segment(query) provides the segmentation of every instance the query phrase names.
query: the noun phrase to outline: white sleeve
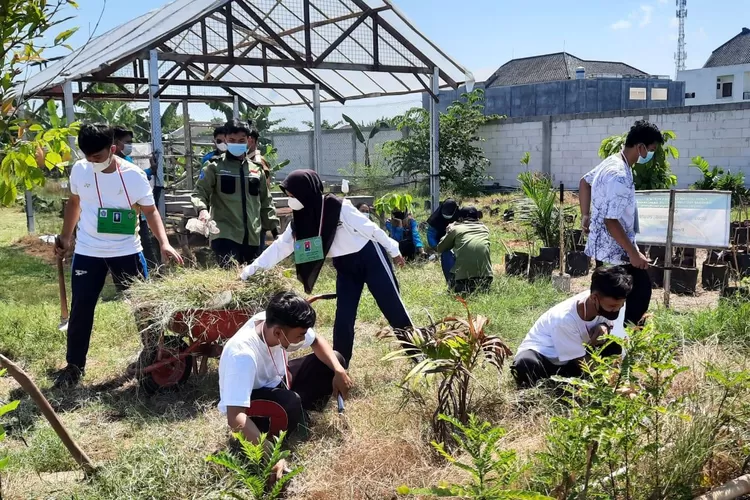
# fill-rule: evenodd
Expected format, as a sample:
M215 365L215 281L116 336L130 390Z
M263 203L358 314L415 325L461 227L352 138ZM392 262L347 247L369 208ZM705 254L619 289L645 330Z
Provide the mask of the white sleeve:
M400 255L399 245L396 241L392 239L378 226L370 220L349 203L343 203L340 216L341 221L355 231L363 235L367 238L380 244L387 250L391 257L396 257Z
M558 358L560 362L565 362L586 356L586 348L584 347L578 325L572 319L564 318L556 324L552 325L551 338Z
M264 251L253 263L244 268L240 276L242 280L246 280L251 276L259 269L263 269L267 270L272 268L284 259L293 253L294 249L294 238L292 232L292 224L289 224L283 234L269 246Z
M75 163L71 169L71 173L69 178L69 182L70 190L73 195L79 195L79 191L78 180L80 173L82 167L80 161Z
M303 348L308 347L312 345L316 338L316 334L314 330L315 329L309 328L306 333L304 339Z
M145 172L138 167L134 166L129 172L133 172L130 177L131 182L125 182L128 189L131 203L137 204L141 206L151 206L155 205L155 201L150 183Z
M228 356L222 356L220 361L219 378L220 399L219 406L220 413L226 413L227 407L231 406L249 408L251 405L251 396L257 369L255 360L252 355L246 352L234 353Z

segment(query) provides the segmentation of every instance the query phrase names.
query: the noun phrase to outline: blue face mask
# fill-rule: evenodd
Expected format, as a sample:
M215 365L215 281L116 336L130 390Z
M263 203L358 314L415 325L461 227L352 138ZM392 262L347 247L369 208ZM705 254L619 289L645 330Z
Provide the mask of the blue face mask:
M637 163L642 164L648 163L653 157L655 152L653 151L647 151L647 153L646 157L641 157L639 154L639 157L637 161Z
M227 143L227 149L228 153L236 157L240 157L246 153L248 147L246 143L236 143L238 144L231 143Z

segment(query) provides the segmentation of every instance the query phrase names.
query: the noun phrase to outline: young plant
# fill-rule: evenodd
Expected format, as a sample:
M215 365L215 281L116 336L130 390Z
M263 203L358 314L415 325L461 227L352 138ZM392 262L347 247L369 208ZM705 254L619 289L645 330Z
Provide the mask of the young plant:
M0 417L2 417L8 413L15 410L18 406L20 402L19 400L15 400L0 406ZM0 471L4 470L8 464L8 456L3 456L0 460ZM5 427L0 423L0 441L4 441L6 436ZM0 377L2 377L8 372L5 368L0 371ZM2 492L0 490L0 497L2 496Z
M474 373L479 367L487 363L500 371L506 359L512 356L512 352L499 337L486 334L483 329L488 322L487 318L480 316L473 318L464 299L457 298L467 310L467 320L449 317L424 328L418 328L397 332L401 349L386 355L384 360L411 359L417 363L404 378L404 385L409 384L414 388L420 384L431 382L434 378L438 378L437 401L432 420L433 434L436 440L451 448L453 441L446 419L440 418L441 414L455 419L462 424L467 424L472 407L472 380L475 380Z
M536 237L542 241L545 247L559 247L559 222L560 210L557 200L557 192L553 189L551 179L542 173L528 171L519 174L518 179L521 184L522 191L526 195L526 199L520 202L518 208L519 220L532 229Z
M375 201L374 206L376 213L382 217L386 217L395 210L405 212L409 210L412 204L413 199L410 194L388 193Z
M527 170L530 160L530 154L529 152L525 152L523 156L521 158L520 162Z
M371 129L366 140L360 125L351 118L345 114L342 114L342 117L352 128L358 141L364 146L364 163L365 167L370 167L371 163L370 156L370 141L382 130L390 128L390 124L386 121L377 122Z
M242 447L242 456L238 457L233 454L223 451L206 457L206 461L222 466L233 472L235 476L246 490L250 492L251 498L261 500L273 500L281 498L284 489L291 479L302 472L303 467L297 467L286 473L269 488L269 482L273 473L273 468L278 461L287 459L291 453L287 450L283 450L282 446L286 433L282 431L279 436L274 439L270 453L265 452L267 437L265 433L261 435L257 444L247 441L241 433L233 434ZM239 499L247 498L247 494L240 494L236 492L228 492L231 497Z
M510 489L518 480L521 470L517 462L516 452L511 450L502 450L498 443L506 434L505 429L491 426L488 422L482 422L473 414L469 415L468 423L464 424L453 418L442 414L438 417L455 428L451 435L457 445L457 449L469 456L469 463L463 462L447 451L444 444L433 441L432 445L440 455L455 467L470 474L471 480L469 484L442 483L428 488L411 488L403 485L396 490L399 495L408 495L438 497L454 497L478 500L546 500L551 498L537 493L515 489Z

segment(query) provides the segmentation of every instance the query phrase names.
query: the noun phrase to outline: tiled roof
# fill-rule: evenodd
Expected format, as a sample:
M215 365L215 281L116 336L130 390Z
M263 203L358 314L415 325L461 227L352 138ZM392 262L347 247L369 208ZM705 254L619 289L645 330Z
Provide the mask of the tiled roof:
M750 63L750 29L744 27L740 33L713 51L707 62L704 65L705 68L711 67L726 66Z
M585 68L587 76L599 76L608 75L617 76L628 75L647 76L647 73L626 64L618 62L600 61L586 61L564 52L516 59L508 62L499 68L485 83L486 87L517 85L574 79L576 69L579 65Z

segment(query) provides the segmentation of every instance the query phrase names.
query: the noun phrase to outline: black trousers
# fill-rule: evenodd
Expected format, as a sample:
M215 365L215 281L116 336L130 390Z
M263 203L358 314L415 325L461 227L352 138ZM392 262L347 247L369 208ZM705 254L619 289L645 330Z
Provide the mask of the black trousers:
M455 280L452 285L452 289L455 293L465 295L471 294L477 292L485 292L489 291L494 277L488 276L490 277L481 277L459 280Z
M365 283L391 327L395 329L403 329L412 326L411 321L400 296L398 284L390 261L384 249L370 241L358 252L333 258L333 264L337 272L336 287L337 303L333 334L333 348L349 362L353 352L356 314Z
M642 320L648 309L652 294L652 285L650 277L647 270L636 268L630 264L624 264L623 266L628 274L632 277L633 285L631 292L627 298L626 303L626 307L624 320L625 324L641 325ZM601 267L604 263L596 260L596 267Z
M535 386L541 380L550 378L553 376L559 376L568 378L579 377L583 375L579 360L573 360L561 365L554 364L549 359L535 351L531 350L525 350L517 354L511 367L511 372L516 382L518 388L527 388ZM612 356L621 354L622 351L620 346L616 344L610 344L603 351L604 356Z
M325 408L333 392L332 385L334 372L313 354L290 360L288 366L291 379L291 386L288 390L283 384L275 388L264 388L254 390L251 395L251 401L255 402L266 401L274 402L283 408L288 423L286 430L291 433L296 431L300 425L305 424L305 411L320 411ZM251 416L253 421L261 432L270 432L270 418ZM343 366L347 366L344 358L339 352L334 353Z
M143 252L131 255L109 258L90 257L77 254L73 256L71 275L72 300L67 335L67 363L83 369L85 365L90 343L96 305L104 285L107 274L111 272L116 288L121 291L125 290L131 281L135 278L148 276L146 261Z
M232 240L224 238L216 238L211 243L211 247L217 259L218 264L224 268L228 268L233 265L232 260L236 261L239 265L247 265L253 262L258 253L258 246L254 246L237 243Z
M158 243L152 236L146 220L141 216L139 223L139 234L144 255L149 270L155 270L160 264L160 252Z

